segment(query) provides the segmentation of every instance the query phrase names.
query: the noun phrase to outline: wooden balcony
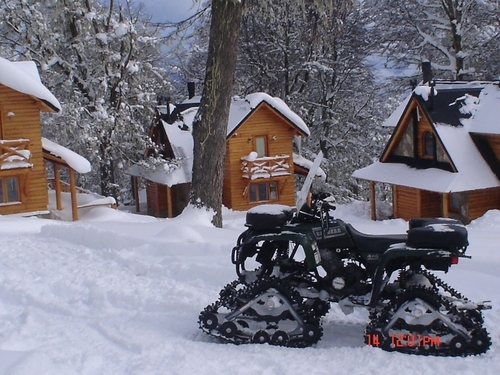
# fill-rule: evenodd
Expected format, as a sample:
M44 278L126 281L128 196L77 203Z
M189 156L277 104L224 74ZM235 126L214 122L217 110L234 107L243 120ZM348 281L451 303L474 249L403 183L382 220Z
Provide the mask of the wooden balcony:
M243 177L252 180L264 178L269 178L273 177L286 176L291 174L291 168L293 168L293 163L290 155L277 155L279 156L270 157L252 158L248 156L241 158Z
M0 140L0 169L4 170L6 169L25 168L29 168L33 166L30 162L31 153L29 149L29 139L18 139L16 140Z

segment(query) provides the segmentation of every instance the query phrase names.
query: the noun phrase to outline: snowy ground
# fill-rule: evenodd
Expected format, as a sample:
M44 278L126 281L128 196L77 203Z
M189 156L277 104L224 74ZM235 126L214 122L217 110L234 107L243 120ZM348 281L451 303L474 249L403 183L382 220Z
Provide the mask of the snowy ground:
M485 312L485 325L491 334L493 346L485 355L465 358L420 357L386 352L363 344L363 332L368 314L363 309L345 317L335 306L325 318L323 338L315 347L304 349L293 349L261 345L234 345L217 342L199 330L197 320L199 312L218 297L219 290L236 277L229 252L243 227L244 214L226 212L224 229L211 228L207 216L192 210L175 219L164 220L98 207L81 213L81 221L73 223L41 219L0 216L0 233L2 240L0 251L0 375L148 374L265 374L310 375L331 374L498 374L500 363L498 344L500 340L500 280L499 276L500 262L500 211L493 211L469 225L470 246L468 252L472 260L463 259L443 278L472 300L492 300L493 309ZM366 205L358 203L338 208L336 215L351 223L360 230L371 233L404 233L407 224L401 220L374 222L368 221Z

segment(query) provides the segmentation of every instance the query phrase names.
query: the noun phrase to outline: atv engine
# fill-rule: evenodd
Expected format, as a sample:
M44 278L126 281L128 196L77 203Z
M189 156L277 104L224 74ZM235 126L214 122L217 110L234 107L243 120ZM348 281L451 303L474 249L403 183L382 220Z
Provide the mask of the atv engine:
M335 251L331 249L321 249L320 253L321 257L321 263L327 274L326 278L332 287L330 291L332 294L340 298L346 295L353 294L361 295L370 292L370 287L367 281L369 274L362 264L346 257L341 257L341 254L346 251L339 250Z

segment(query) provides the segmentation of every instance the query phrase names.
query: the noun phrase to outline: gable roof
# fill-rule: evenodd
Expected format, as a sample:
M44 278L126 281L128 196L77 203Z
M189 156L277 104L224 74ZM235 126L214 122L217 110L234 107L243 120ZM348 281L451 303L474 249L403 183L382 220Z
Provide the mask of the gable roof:
M253 112L264 103L268 104L272 108L283 117L304 136L309 136L310 132L306 124L296 113L292 111L284 101L279 98L271 96L265 93L255 93L247 95L244 99L237 96L231 98L227 131L226 135L229 137L244 121ZM176 105L168 104L157 108L163 121L172 124L177 121L182 121L187 127L191 128L194 117L187 120L183 118L186 111L194 108L198 110L200 103L201 97L196 96Z
M271 96L265 93L254 93L248 95L243 99L235 95L231 100L227 134L228 138L241 125L248 116L264 103L267 104L275 110L282 116L304 136L309 136L310 132L306 124L296 113L292 111L284 101L279 98Z
M151 169L146 168L142 165L134 165L128 169L128 173L134 176L142 177L154 182L169 186L191 182L193 157L193 147L192 126L199 107L200 97L194 97L178 105L167 104L158 108L160 122L169 140L175 159L162 167L158 167ZM302 135L310 135L309 129L302 119L289 108L281 99L272 97L264 93L255 93L247 96L243 99L237 96L233 97L231 101L227 132L227 138L241 125L248 116L264 103L270 106L289 121Z
M482 189L500 186L500 182L492 170L491 165L484 157L485 153L477 147L478 142L473 140L470 133L475 132L483 132L491 134L500 134L500 89L497 82L441 82L437 81L435 86L436 90L432 98L430 86L418 86L401 104L395 112L397 116L392 116L383 125L388 126L402 126L401 121L406 110L410 107L410 103L415 100L419 103L455 168L456 172L451 172L436 168L418 169L399 163L387 163L378 161L367 167L358 170L353 173L353 177L369 180L445 193Z
M12 62L0 57L0 83L16 91L26 94L35 98L45 104L47 110L51 110L57 112L61 111L61 106L59 102L55 97L41 82L36 65L33 61Z
M462 125L469 117L473 123L471 127L471 132L484 132L494 134L500 134L500 127L499 123L500 115L500 89L498 81L447 81L443 80L434 82L434 104L432 108L430 97L430 87L427 85L421 85L417 87L409 94L383 123L383 127L396 127L401 118L403 113L409 102L412 98L416 98L428 112L429 116L433 123L442 123L455 126ZM475 104L470 102L475 98L480 100Z

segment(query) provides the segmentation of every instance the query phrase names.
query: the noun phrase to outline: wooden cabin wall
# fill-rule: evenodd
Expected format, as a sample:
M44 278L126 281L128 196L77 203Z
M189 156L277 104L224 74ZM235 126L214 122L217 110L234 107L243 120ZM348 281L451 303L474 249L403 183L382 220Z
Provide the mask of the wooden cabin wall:
M467 204L468 208L467 215L467 223L478 218L491 209L500 209L500 188L490 188L492 189L487 189L471 191L467 192Z
M43 159L41 138L40 111L40 106L38 102L29 96L18 92L0 84L0 94L1 132L0 137L5 140L29 139L29 149L31 153L30 163L33 164L33 168L29 168L6 170L0 172L2 177L18 175L20 173L25 173L20 182L21 197L22 203L10 205L0 206L0 214L6 214L41 211L46 211L48 203L47 180L45 166ZM13 117L6 116L10 112L14 113Z
M420 217L443 217L442 208L442 202L441 194L434 192L424 190L420 190Z
M247 156L250 152L254 151L254 137L267 136L268 156L286 155L293 156L293 136L296 131L287 121L267 104L263 102L228 139L226 145L226 155L224 175L223 204L236 210L246 210L260 203L249 203L248 193L244 195L249 184L259 181L278 181L279 200L270 202L293 206L295 202L295 193L293 169L293 160L290 161L290 175L284 177L253 180L243 178L241 157Z
M147 180L146 185L147 205L148 215L165 218L169 217L168 213L168 186ZM171 204L172 218L180 215L189 202L189 198L190 184L188 183L176 185L170 188Z
M183 211L185 207L189 204L191 184L189 183L185 183L172 186L171 190L172 192L173 214L173 217L180 215Z
M491 148L495 154L498 160L500 160L500 136L498 135L493 135L489 134L485 136Z
M394 218L401 218L405 220L408 220L412 218L420 217L420 190L403 186L393 185Z

